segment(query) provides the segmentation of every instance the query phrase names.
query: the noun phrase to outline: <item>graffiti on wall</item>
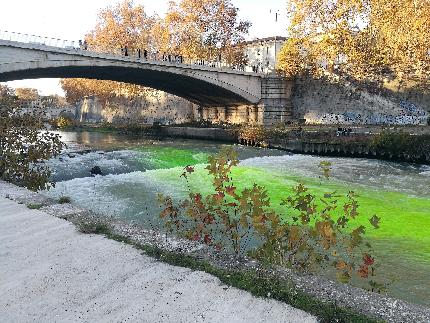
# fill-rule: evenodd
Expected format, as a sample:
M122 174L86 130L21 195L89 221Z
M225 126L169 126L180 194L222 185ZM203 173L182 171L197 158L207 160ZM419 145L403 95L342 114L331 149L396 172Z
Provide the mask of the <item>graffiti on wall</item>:
M396 109L396 113L390 114L357 112L347 111L339 114L333 113L324 113L308 112L304 117L307 123L314 124L361 124L384 125L424 125L428 124L430 115L427 111L420 107L419 107L412 103L404 100L401 100L399 104L399 109Z

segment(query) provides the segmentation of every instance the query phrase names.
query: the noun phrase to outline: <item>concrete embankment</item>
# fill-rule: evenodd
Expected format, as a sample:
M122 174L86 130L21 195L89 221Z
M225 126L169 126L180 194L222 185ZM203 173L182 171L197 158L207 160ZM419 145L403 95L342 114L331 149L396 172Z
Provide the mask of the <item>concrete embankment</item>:
M79 234L71 223L36 210L32 210L0 196L0 322L197 322L316 322L316 318L300 310L274 300L257 298L246 292L221 284L217 278L205 273L168 265L142 254L131 246L99 236Z
M234 143L238 142L238 130L233 129L213 128L182 127L161 127L159 131L160 135L176 138L181 138L194 139L207 140L222 141L227 142Z
M295 153L337 157L346 157L363 158L387 160L401 162L407 162L425 164L430 164L430 151L424 152L416 155L412 154L408 154L401 151L395 154L391 154L371 148L368 143L336 143L320 141L322 142L296 140L269 139L268 144L269 148L285 150Z

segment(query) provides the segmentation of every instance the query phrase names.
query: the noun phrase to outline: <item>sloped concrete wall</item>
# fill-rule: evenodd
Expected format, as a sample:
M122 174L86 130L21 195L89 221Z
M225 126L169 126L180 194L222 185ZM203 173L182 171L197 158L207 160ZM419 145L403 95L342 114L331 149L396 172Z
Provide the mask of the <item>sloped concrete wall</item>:
M304 77L296 80L293 89L292 101L295 119L305 119L308 123L327 124L396 124L400 125L413 124L426 124L429 117L430 106L425 104L426 101L417 101L410 97L404 96L400 93L386 94L373 93L356 87L350 84L332 83L326 80Z

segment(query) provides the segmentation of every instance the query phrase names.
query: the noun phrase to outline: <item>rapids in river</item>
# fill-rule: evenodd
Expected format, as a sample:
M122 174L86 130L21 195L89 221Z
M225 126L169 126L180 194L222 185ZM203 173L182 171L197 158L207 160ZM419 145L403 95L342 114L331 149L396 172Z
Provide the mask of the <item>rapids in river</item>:
M368 218L376 213L381 219L380 230L369 230L366 235L370 239L381 266L377 272L390 282L386 294L430 307L430 166L352 158L332 158L293 154L282 151L233 145L239 154L240 164L233 174L236 185L240 188L255 183L265 186L274 205L278 205L282 198L292 193L292 187L303 181L316 195L335 191L343 195L352 190L359 194L359 211ZM184 166L195 165L196 170L190 182L191 187L204 193L210 189L210 180L204 167L209 155L216 153L225 144L205 141L144 139L122 135L93 132L60 132L68 147L65 153L49 162L53 172L52 177L58 184L46 193L52 197L69 196L74 204L91 210L98 214L118 217L152 228L160 228L159 207L156 197L156 193L164 193L178 199L185 197L187 193L185 182L180 177ZM329 161L333 164L330 180L323 179L321 170L318 166L321 161ZM95 166L99 166L104 176L91 177L90 170Z

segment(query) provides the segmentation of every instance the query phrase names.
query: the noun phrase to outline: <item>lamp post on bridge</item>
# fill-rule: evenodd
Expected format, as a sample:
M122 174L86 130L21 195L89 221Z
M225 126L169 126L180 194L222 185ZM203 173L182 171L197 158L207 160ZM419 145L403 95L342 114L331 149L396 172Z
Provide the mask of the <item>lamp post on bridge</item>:
M276 69L277 59L277 28L278 19L280 15L280 10L278 9L274 10L270 9L270 13L272 14L273 12L275 16L275 23L276 27L275 28L274 45L274 70Z

